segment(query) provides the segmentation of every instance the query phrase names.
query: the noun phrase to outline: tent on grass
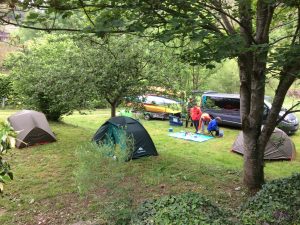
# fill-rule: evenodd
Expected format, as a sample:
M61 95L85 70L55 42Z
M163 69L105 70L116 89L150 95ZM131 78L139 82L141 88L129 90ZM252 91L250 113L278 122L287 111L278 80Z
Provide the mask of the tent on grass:
M296 155L295 145L294 144L287 134L283 131L277 128L275 128L266 147L264 154L264 159L267 160L291 160L295 159ZM244 133L240 132L234 143L232 147L232 151L237 153L244 154L244 145L243 134Z
M136 120L129 117L121 116L117 117L113 117L104 123L98 130L94 135L93 140L97 143L102 142L106 143L108 139L113 141L115 145L116 144L120 144L120 137L122 132L126 132L126 136L132 137L134 142L134 148L132 154L130 158L135 159L146 156L157 156L158 154L154 144L150 136L146 130L139 121Z
M18 132L17 136L16 147L21 148L30 146L38 144L43 144L56 141L56 138L49 126L47 119L43 113L31 110L23 110L14 114L8 118L8 122L9 121L14 130Z

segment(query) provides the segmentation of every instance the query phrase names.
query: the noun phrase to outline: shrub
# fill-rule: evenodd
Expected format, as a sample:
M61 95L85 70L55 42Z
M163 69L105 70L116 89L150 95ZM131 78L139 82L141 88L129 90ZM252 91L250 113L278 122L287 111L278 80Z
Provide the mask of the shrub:
M136 214L132 220L132 224L139 225L145 224L149 225L154 224L169 224L167 225L176 224L186 224L190 225L195 224L233 224L229 218L229 213L224 211L213 204L207 199L201 195L197 193L187 193L179 195L173 195L165 196L161 198L148 201L146 201L141 205Z
M7 180L12 180L13 178L13 174L10 169L10 164L4 159L4 155L8 153L9 150L15 147L15 138L16 134L13 129L9 124L8 122L0 122L0 193L3 192L3 184L5 184Z
M80 193L84 193L95 188L101 184L102 180L110 176L114 176L119 173L122 169L122 165L127 157L123 151L118 148L118 146L115 150L112 146L103 144L99 145L95 143L87 143L82 145L77 149L76 154L78 159L79 165L75 173L75 175L78 187Z
M91 74L86 73L86 66L82 60L81 49L66 35L46 35L41 38L37 39L33 42L27 42L25 49L21 52L16 52L6 59L5 64L6 68L10 69L11 77L13 77L13 86L14 90L22 100L22 102L26 107L43 112L49 120L59 120L62 115L70 113L74 110L78 110L89 107L89 100L94 98L94 82Z
M12 81L11 77L4 74L1 74L0 72L0 100L2 100L4 98L8 98L10 94L12 91Z
M116 146L92 143L86 143L77 149L76 153L79 163L78 167L75 173L75 176L78 189L81 194L85 194L89 191L96 191L103 188L109 191L107 192L119 193L119 197L108 202L103 203L103 208L98 208L105 216L109 224L128 224L131 218L132 208L132 201L131 192L129 193L118 185L124 180L126 172L126 163L123 163L128 159L128 155L127 151L122 150L119 145Z
M243 224L286 224L300 224L300 174L296 174L288 178L285 178L272 181L263 186L262 190L258 192L255 196L251 198L245 203L241 209L240 216Z

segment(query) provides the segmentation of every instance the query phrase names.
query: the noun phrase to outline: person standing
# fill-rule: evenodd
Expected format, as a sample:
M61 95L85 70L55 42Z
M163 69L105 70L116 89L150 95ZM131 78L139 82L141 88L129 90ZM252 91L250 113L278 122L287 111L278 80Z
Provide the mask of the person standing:
M192 120L191 117L191 110L193 107L194 103L193 98L189 98L189 102L188 100L186 111L187 110L186 124L186 128L187 128L190 121L191 119L191 126L193 126Z
M199 108L196 102L194 106L191 110L191 117L196 130L196 133L198 133L199 123L201 116L202 113L200 107Z

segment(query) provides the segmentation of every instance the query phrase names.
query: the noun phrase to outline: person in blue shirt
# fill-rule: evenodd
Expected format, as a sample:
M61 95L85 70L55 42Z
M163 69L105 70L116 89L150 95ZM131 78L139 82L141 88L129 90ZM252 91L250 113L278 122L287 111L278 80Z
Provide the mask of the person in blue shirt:
M219 134L219 130L218 123L219 123L223 120L219 117L216 117L216 118L210 121L207 128L208 132L213 136L217 136L218 138ZM215 135L212 133L215 132Z

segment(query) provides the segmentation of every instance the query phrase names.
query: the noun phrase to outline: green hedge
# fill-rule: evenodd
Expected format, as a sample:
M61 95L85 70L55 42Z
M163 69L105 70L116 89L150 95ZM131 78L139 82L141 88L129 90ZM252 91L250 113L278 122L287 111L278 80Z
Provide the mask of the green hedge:
M247 201L240 209L237 213L231 213L222 209L211 203L208 199L197 193L187 193L179 195L170 195L157 199L146 201L140 206L131 221L131 224L140 225L185 224L189 225L198 224L202 225L207 224L211 225L216 224L232 224L255 225L253 224L264 225L276 224L285 225L296 225L300 224L300 174L296 174L288 178L285 178L272 181L264 185L261 191Z
M158 225L184 224L188 225L197 224L205 224L209 225L218 224L237 224L232 222L228 219L230 214L219 208L213 204L207 199L201 195L197 193L186 193L179 195L173 195L165 196L161 198L148 201L146 201L141 205L131 223L137 225L149 225L153 224Z
M263 186L262 190L258 192L255 196L249 199L243 206L240 213L240 218L243 224L278 224L283 225L300 224L300 174L296 174L288 178L285 178L272 181Z

